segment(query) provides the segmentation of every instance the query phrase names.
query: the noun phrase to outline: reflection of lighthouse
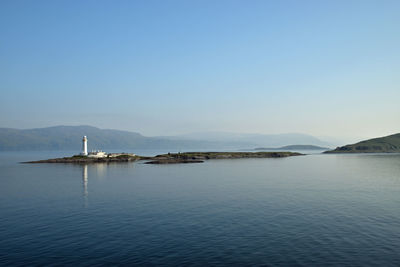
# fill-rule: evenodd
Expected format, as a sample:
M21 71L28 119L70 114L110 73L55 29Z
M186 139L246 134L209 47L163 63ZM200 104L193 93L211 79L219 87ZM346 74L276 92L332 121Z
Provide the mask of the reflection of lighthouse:
M88 172L87 165L84 165L83 167L83 171L82 175L84 195L86 198L88 194L88 187L87 189L88 183Z
M87 207L88 205L88 169L87 165L83 165L82 176L83 192L84 202L84 206Z
M88 137L84 136L82 142L82 151L81 155L83 155L87 156L88 155L87 148L87 138Z

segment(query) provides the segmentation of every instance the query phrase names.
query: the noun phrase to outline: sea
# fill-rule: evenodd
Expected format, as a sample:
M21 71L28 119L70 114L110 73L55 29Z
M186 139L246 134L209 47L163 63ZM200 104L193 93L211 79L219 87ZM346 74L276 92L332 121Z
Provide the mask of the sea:
M400 154L351 154L341 155L313 153L308 155L285 158L210 160L203 163L167 165L149 165L142 162L80 165L68 164L24 164L19 162L73 155L67 151L51 152L0 152L0 266L111 266L118 265L141 266L400 266ZM159 151L142 151L138 154L156 155Z

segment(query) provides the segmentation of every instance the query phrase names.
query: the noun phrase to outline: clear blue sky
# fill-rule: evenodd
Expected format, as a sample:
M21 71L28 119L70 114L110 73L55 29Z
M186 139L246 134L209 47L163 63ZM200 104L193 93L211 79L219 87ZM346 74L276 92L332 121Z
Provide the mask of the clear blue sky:
M317 136L370 137L400 132L400 1L375 0L293 1L220 1L167 1L12 1L1 0L0 5L0 127L27 128L57 125L75 125L86 124L100 127L137 131L147 135L161 135L203 131L219 131L269 133L302 132Z

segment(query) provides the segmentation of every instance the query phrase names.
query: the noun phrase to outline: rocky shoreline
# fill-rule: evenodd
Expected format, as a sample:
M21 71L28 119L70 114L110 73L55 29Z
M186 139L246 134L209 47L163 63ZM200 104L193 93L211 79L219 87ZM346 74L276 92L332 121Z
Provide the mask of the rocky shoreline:
M134 156L129 156L111 157L107 157L99 158L91 157L76 155L77 156L58 158L50 159L34 161L22 162L23 163L68 163L79 164L100 163L104 163L123 162L131 162L140 160L144 157Z
M152 157L124 155L116 157L111 157L95 158L77 155L76 156L35 161L23 162L24 163L68 163L79 164L102 163L111 163L126 162L145 161L144 164L167 164L190 163L201 163L206 160L215 159L230 159L253 158L280 158L294 156L299 156L304 154L293 152L187 152L183 153L171 153L159 155Z

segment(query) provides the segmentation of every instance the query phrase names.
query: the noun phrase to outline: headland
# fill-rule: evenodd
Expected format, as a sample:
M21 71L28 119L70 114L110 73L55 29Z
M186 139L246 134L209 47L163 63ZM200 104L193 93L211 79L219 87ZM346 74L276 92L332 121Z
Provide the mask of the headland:
M323 152L325 153L332 153L330 154L337 153L400 153L400 133L391 135L377 138L365 140L354 144L345 145L345 146L338 147L333 150Z

